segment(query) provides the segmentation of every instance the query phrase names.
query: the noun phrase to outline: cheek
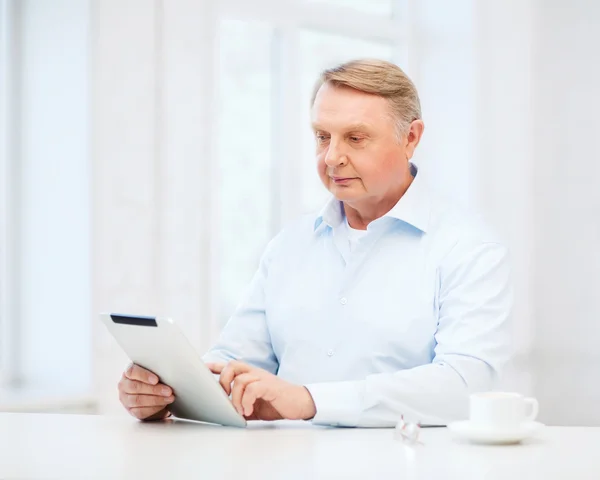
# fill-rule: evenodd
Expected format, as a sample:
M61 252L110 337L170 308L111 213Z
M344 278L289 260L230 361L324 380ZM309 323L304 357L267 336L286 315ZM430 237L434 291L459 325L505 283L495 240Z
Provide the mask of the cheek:
M358 155L353 161L353 165L357 174L362 180L365 187L377 190L383 188L391 181L396 178L399 171L399 162L392 156L386 156L368 155L364 157ZM372 161L377 157L379 161Z
M317 169L320 176L322 177L326 176L327 169L327 165L325 162L325 155L321 153L317 153Z
M373 157L367 154L367 155L362 154L362 152L356 152L351 158L352 169L356 174L359 177L363 180L363 183L368 183L373 177L377 169L377 164L373 164Z

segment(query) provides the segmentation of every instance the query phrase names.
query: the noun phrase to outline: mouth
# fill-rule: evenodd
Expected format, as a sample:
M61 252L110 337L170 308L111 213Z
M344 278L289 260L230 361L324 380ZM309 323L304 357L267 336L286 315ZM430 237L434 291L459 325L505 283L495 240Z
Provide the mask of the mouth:
M338 185L342 185L347 184L354 180L356 180L356 178L352 177L330 177L335 184Z

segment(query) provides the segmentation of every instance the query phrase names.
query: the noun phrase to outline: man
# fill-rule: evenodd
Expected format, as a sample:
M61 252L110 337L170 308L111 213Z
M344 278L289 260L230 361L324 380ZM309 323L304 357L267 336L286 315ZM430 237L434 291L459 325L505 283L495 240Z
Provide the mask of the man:
M507 251L479 222L435 197L411 160L424 131L417 90L399 67L384 61L364 60L350 62L323 72L313 94L312 116L319 176L333 197L318 216L305 217L283 230L268 246L248 293L205 358L238 411L248 419L310 419L317 424L370 427L395 425L401 417L427 424L442 425L466 415L468 393L490 389L509 352L507 321L512 304ZM133 364L124 374L119 386L121 402L139 419L160 419L169 415L168 406L174 399L170 387L159 385L155 375Z

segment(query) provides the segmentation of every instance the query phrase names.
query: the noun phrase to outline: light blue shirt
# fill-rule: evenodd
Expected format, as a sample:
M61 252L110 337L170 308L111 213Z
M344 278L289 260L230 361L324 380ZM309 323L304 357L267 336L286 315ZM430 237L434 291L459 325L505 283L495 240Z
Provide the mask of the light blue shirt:
M283 230L268 246L246 295L224 329L217 344L206 354L205 361L240 360L273 372L288 381L308 387L317 409L313 424L374 427L395 425L401 418L439 426L467 416L469 392L490 390L500 369L509 357L508 317L513 303L507 250L481 222L436 197L412 164L414 179L408 190L390 212L369 224L367 232L350 251L343 205L333 198L318 216L304 217Z

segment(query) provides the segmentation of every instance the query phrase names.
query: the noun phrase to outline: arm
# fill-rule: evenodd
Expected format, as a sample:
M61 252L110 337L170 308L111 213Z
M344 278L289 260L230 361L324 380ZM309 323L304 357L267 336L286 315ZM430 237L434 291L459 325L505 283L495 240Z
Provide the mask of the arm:
M278 362L273 350L265 316L265 287L270 263L280 240L279 235L271 241L261 259L258 270L253 278L245 296L221 333L218 342L204 355L203 360L208 363L228 362L232 360L239 360L273 373L278 370Z
M465 418L467 414L469 393L491 389L499 369L509 358L508 319L512 304L512 292L506 248L494 243L477 244L456 254L440 268L441 287L440 291L438 328L435 335L436 343L435 356L431 364L397 372L371 375L360 381L320 383L306 386L313 397L317 412L313 422L317 424L370 427L394 426L403 414L407 420L433 425L444 425L450 421Z

